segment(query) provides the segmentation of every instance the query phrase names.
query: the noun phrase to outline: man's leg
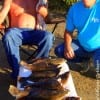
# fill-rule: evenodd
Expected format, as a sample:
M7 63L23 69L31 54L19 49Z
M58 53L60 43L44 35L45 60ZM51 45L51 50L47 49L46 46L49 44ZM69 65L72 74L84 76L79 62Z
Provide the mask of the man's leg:
M6 52L8 61L10 65L12 68L12 77L15 78L18 76L19 68L20 57L19 52L19 46L23 44L35 44L39 46L37 57L37 58L40 57L48 57L50 48L52 47L53 39L53 35L48 32L43 31L39 31L33 30L35 31L28 29L24 29L12 28L8 30L3 38L4 47Z
M83 62L85 60L89 60L91 56L91 53L90 53L86 51L82 48L77 40L73 40L72 45L73 48L75 53L75 58L71 59L66 59L70 62L74 62L78 63L79 62ZM55 53L58 57L62 57L65 58L64 55L64 43L63 43L59 45L55 48Z
M35 56L36 58L43 57L48 57L49 55L50 50L52 47L54 39L54 37L52 33L45 31L38 30L34 30L33 32L32 30L30 34L32 34L31 36L32 38L27 40L29 40L29 43L34 44L38 46L38 49Z
M13 79L17 79L17 77L19 70L19 66L20 58L19 51L19 47L22 43L22 37L20 37L19 33L20 35L20 31L15 29L16 28L12 28L6 31L8 32L5 33L5 37L4 35L2 42L3 40L3 43L5 50L7 56L8 62L12 69L12 73L11 76Z

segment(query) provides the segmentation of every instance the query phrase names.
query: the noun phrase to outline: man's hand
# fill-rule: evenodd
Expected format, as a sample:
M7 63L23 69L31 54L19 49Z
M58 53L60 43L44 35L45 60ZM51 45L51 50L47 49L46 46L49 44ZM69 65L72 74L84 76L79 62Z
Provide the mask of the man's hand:
M71 45L72 41L72 37L71 34L73 33L68 32L70 31L65 30L64 37L65 46L64 55L66 59L73 59L75 56L74 51Z
M70 46L66 48L65 46L64 54L65 58L69 59L73 59L75 56L75 54L72 47Z
M45 18L48 14L48 10L47 9L45 6L40 6L38 12L39 14Z

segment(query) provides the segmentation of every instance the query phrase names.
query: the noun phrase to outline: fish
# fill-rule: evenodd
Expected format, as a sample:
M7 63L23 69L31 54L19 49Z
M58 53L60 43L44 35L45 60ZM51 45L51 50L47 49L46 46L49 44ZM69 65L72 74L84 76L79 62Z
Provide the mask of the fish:
M34 87L28 96L27 95L28 100L36 100L36 99L45 100L61 100L67 95L69 91L67 90L54 90L56 89L52 90L53 89L46 90L48 89L35 88L34 90ZM35 99L34 99L34 98L35 98Z
M36 87L44 89L48 89L57 90L64 90L64 89L60 82L57 80L60 80L55 78L51 78L49 79L43 79L37 82L34 82L32 85L32 83L28 85L27 86L31 88Z
M22 66L34 72L34 71L38 71L49 70L53 70L59 68L59 65L65 62L66 62L66 60L62 58L57 58L53 59L47 58L38 58L40 59L35 59L30 63L28 63L24 61L20 61L19 65L20 63L20 66Z
M66 60L62 58L52 58L54 59L46 58L37 58L39 59L34 59L30 62L28 62L22 61L18 64L22 67L31 71L32 72L29 76L25 77L22 75L21 77L19 74L17 82L20 83L21 88L25 88L22 90L20 90L20 88L15 87L11 85L9 88L9 92L12 96L16 97L17 100L63 100L65 96L69 94L70 91L64 88L63 86L64 82L65 84L69 75L69 72L66 72L64 68L65 73L61 73L59 72L63 71L63 66L59 66L62 64L66 62Z
M24 100L38 100L36 99L40 100L38 99L43 100L62 100L67 94L68 96L69 90L63 88L63 86L59 83L60 82L53 78L52 79L44 80L40 82L33 83L33 84L26 87L25 88L24 90L19 90L14 86L10 85L9 89L9 93L13 96L16 97L17 100L20 100L22 98L28 98Z

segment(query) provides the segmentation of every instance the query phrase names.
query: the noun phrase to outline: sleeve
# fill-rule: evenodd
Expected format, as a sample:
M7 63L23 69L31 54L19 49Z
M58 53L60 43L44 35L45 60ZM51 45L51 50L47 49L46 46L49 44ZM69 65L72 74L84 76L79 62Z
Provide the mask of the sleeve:
M75 28L74 26L73 19L73 7L70 7L70 8L67 15L66 16L66 24L65 29L70 32L72 33Z
M40 0L41 4L46 6L48 4L47 0Z

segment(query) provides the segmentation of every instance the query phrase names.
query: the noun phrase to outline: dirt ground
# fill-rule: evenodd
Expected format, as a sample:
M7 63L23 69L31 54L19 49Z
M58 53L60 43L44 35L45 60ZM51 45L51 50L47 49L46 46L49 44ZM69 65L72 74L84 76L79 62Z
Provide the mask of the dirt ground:
M82 69L81 68L80 65L82 64L70 64L70 67L73 78L76 88L76 89L78 93L78 95L82 97L82 100L100 100L98 96L97 98L98 92L98 90L100 85L100 81L99 79L99 84L98 86L98 81L95 77L95 73L96 74L94 71L92 67L91 68L87 73L83 75L78 72ZM11 84L10 72L11 72L10 66L8 65L4 50L1 39L0 42L0 100L15 100L8 92L9 85ZM63 37L64 26L64 22L63 24L59 25L56 30L55 32L55 36L60 37L60 38L55 38L57 39L56 40L54 44L54 46L50 54L54 56L55 56L53 50L54 52L54 49L55 45L56 45L62 42L63 40L62 38L61 40L61 37ZM21 53L21 59L23 59L24 60L27 56L25 54ZM49 26L49 28L52 27L54 26Z

